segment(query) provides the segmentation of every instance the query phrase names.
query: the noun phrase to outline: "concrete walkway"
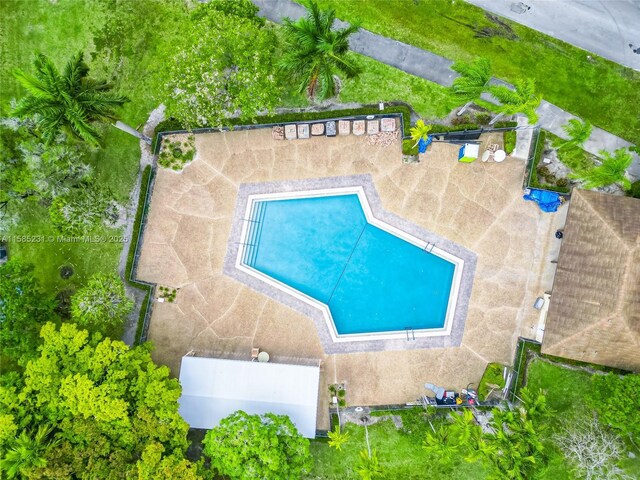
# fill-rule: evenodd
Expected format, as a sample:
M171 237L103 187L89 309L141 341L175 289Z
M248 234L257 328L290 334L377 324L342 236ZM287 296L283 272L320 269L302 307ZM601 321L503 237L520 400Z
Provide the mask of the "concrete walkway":
M453 61L410 45L362 29L350 37L350 47L354 51L411 74L444 86L450 86L458 74L450 68ZM296 20L304 15L306 11L304 7L290 0L252 0L260 9L260 14L270 20L279 23L286 17ZM540 115L539 124L542 128L549 131L562 138L567 138L562 125L575 116L550 103L543 100L537 111ZM631 146L632 144L614 135L599 128L594 128L591 137L584 146L585 150L597 156L601 150L614 150L618 148ZM634 153L634 160L627 172L635 179L640 179L640 156ZM347 26L347 22L337 21L339 27ZM496 83L510 84L496 79Z
M470 3L526 26L613 61L636 70L640 70L640 3L636 0L565 0L559 1L543 0L465 0Z

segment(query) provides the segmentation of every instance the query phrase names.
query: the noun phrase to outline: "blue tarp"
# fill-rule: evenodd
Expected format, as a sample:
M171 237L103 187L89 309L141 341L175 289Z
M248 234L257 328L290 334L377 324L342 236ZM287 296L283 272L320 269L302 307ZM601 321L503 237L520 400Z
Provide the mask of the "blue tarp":
M430 135L426 138L428 139L420 138L420 139L418 143L419 151L419 153L425 153L427 149L428 146L432 143L433 139L434 138Z
M558 193L544 190L530 189L530 193L524 195L523 198L527 200L535 201L543 212L556 212L561 203L560 196Z

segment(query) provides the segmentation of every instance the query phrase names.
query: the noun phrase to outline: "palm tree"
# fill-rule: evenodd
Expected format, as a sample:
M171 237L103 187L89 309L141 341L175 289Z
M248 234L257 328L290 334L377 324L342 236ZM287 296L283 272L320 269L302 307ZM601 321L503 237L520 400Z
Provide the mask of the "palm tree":
M44 456L47 450L55 445L57 442L46 441L53 428L40 425L33 439L26 431L22 431L18 437L13 442L10 448L5 452L5 456L0 461L0 471L4 471L9 479L23 476L24 472L34 468L38 468L46 466L46 460Z
M570 149L576 147L581 147L590 137L592 130L592 124L587 121L581 121L578 119L571 119L561 127L570 139L558 142L556 146L557 149Z
M414 127L410 128L410 134L413 141L416 141L414 146L418 144L421 140L427 140L429 131L432 129L432 125L426 124L422 119L418 119Z
M588 189L596 188L606 186L613 184L622 184L625 190L631 189L631 182L625 176L626 171L632 163L633 158L629 151L625 148L620 148L611 153L604 150L600 151L600 155L603 159L601 164L581 172L577 172L569 176L585 182L584 187Z
M380 465L376 450L373 450L373 452L369 452L366 450L362 450L360 453L360 466L357 470L362 480L374 480L382 475L382 469Z
M328 443L329 447L337 448L335 450L341 450L342 446L347 442L350 436L348 432L342 431L339 425L336 425L333 431L328 432L329 441Z
M125 97L110 92L111 88L106 82L88 78L89 69L83 59L83 53L79 52L68 61L61 75L49 58L42 54L37 54L34 61L35 75L30 74L18 69L14 70L14 75L20 84L27 90L28 94L18 102L12 114L18 117L34 116L40 128L44 142L49 145L60 132L64 130L76 137L95 145L99 145L99 135L92 123L99 121L111 121L116 119L115 109L129 100Z
M451 88L456 95L467 102L456 115L461 115L469 106L473 102L478 100L482 94L486 91L491 78L491 65L489 59L480 57L475 59L472 63L458 62L454 63L451 68L461 75L454 80Z
M535 82L531 78L514 82L515 91L503 85L490 86L488 90L494 98L502 104L495 107L495 111L499 113L489 124L495 123L499 117L505 114L510 115L521 113L526 116L531 124L536 124L538 117L536 110L541 101L541 96L535 93Z
M280 62L281 70L299 84L300 93L306 91L309 98L318 98L322 100L335 94L336 88L336 75L341 72L348 78L354 77L361 71L349 54L348 37L359 29L359 23L355 23L343 29L332 29L335 19L335 10L320 10L316 2L312 1L307 5L307 15L295 22L286 17L283 23L285 38L285 53Z

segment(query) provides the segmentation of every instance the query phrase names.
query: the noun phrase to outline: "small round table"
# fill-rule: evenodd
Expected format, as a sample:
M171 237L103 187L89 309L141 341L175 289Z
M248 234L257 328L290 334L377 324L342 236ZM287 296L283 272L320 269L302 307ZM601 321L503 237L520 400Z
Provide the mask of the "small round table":
M501 162L505 160L506 156L506 152L503 150L497 150L494 155L494 161L497 162Z
M258 362L260 362L265 363L269 361L269 354L265 351L261 351L258 355Z
M481 159L483 162L487 162L489 159L492 153L488 150L487 150L485 151L484 151L482 156Z

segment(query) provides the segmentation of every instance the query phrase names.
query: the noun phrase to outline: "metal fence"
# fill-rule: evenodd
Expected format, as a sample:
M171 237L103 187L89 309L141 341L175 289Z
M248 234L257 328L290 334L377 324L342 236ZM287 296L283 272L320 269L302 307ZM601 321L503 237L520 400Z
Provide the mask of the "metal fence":
M523 337L519 337L513 364L513 370L514 374L511 383L507 387L507 391L505 397L514 403L518 392L520 383L526 371L527 359L526 360L527 344L531 345L540 346L541 342Z
M137 234L135 239L135 247L128 280L130 284L141 287L147 292L146 297L146 303L143 307L145 312L142 327L138 327L136 334L135 343L138 344L146 341L149 324L155 292L155 284L137 279L137 269L145 227L146 227L147 215L154 183L155 175L155 167L151 165L151 170L145 186L141 183L140 188L145 188L146 192L142 205L138 205L138 211L142 208Z

